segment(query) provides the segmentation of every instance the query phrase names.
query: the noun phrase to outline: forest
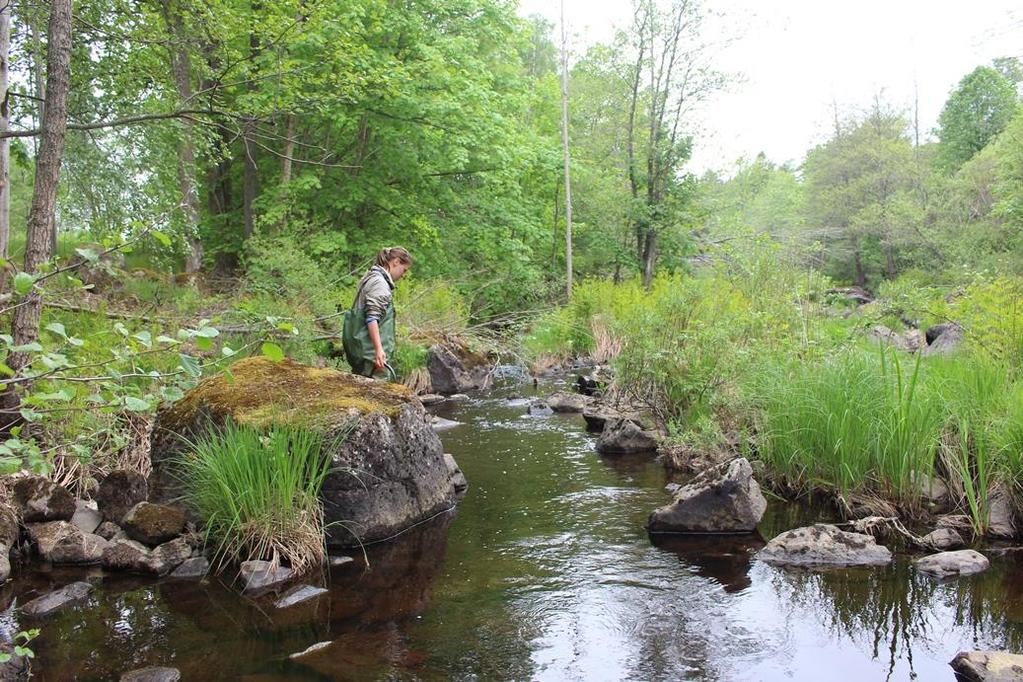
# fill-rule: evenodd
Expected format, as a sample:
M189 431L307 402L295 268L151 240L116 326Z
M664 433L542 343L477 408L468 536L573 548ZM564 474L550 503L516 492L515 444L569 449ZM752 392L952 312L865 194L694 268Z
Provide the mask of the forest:
M6 474L30 470L87 497L110 470L147 469L153 416L179 402L207 376L233 376L231 366L254 359L347 369L339 349L341 317L378 250L398 244L412 252L415 266L395 289L399 342L391 362L410 391L427 393L429 347L448 344L542 376L584 361L601 366L607 392L652 414L667 467L685 470L694 459L748 457L776 495L799 499L824 494L847 517L865 499L881 499L904 518L921 519L920 476L940 476L960 499L977 538L991 531L993 508L1023 501L1023 66L1017 54L976 65L948 92L935 128L922 129L918 110L878 94L867 108L834 108L828 132L796 162L777 163L763 154L729 161L729 172L693 172L689 160L702 143L696 112L742 77L719 68L717 45L705 29L711 4L694 0L638 0L611 40L564 55L560 27L505 0L48 0L0 7L0 323L2 330L0 469ZM221 561L252 559L274 540L216 540ZM283 553L295 565L325 560L321 542L308 555ZM274 432L274 446L289 451L303 436Z

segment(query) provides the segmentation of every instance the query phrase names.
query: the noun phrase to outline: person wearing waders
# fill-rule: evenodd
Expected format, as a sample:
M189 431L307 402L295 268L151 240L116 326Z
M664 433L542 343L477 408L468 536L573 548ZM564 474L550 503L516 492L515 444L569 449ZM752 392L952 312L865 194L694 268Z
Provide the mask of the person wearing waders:
M360 281L352 308L344 313L342 343L346 357L355 374L370 377L396 379L396 374L387 362L395 350L395 316L393 302L393 292L395 285L412 265L412 259L408 251L401 247L384 248L377 254L375 263Z

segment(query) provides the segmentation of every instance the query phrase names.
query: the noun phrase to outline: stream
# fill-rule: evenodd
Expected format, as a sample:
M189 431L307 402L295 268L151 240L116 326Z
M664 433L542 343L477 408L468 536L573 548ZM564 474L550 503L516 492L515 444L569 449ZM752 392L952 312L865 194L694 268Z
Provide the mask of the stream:
M85 607L44 620L35 648L34 680L116 680L121 672L151 664L180 668L184 680L306 681L321 680L955 680L948 663L959 649L1020 649L1023 644L1023 551L993 557L991 570L973 577L940 583L914 573L903 555L891 567L810 572L772 568L754 558L764 540L792 527L827 518L818 511L771 498L758 536L648 536L643 526L650 511L670 500L663 466L651 456L601 457L579 415L526 416L526 400L533 391L511 386L459 403L445 403L430 411L461 424L441 432L446 451L454 455L470 483L459 509L408 531L399 538L352 554L357 560L322 576L331 592L309 603L278 611L269 599L250 600L214 578L201 584L106 574ZM82 568L19 571L0 591L3 606L83 578ZM297 659L289 657L318 643L323 646ZM546 383L539 391L546 396L559 386Z

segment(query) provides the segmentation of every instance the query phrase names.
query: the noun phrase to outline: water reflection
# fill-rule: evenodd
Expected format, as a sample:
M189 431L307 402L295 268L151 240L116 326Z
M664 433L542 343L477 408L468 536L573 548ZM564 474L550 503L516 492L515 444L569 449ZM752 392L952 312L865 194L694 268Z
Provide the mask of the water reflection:
M699 575L715 580L729 593L741 592L752 584L749 574L756 552L766 544L758 533L743 535L686 535L658 533L650 535L651 542L658 548L675 555L684 566L694 570Z

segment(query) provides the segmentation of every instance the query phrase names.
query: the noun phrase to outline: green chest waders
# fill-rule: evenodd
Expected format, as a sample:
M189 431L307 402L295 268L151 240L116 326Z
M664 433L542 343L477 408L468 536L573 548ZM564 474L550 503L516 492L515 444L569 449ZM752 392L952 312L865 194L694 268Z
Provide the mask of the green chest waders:
M374 372L375 349L367 328L365 308L354 306L343 315L342 343L346 358L355 374L370 377ZM389 360L392 357L395 349L395 315L393 302L386 309L383 316L377 321L382 349ZM356 294L356 302L360 299L361 291ZM393 370L387 368L394 379Z

